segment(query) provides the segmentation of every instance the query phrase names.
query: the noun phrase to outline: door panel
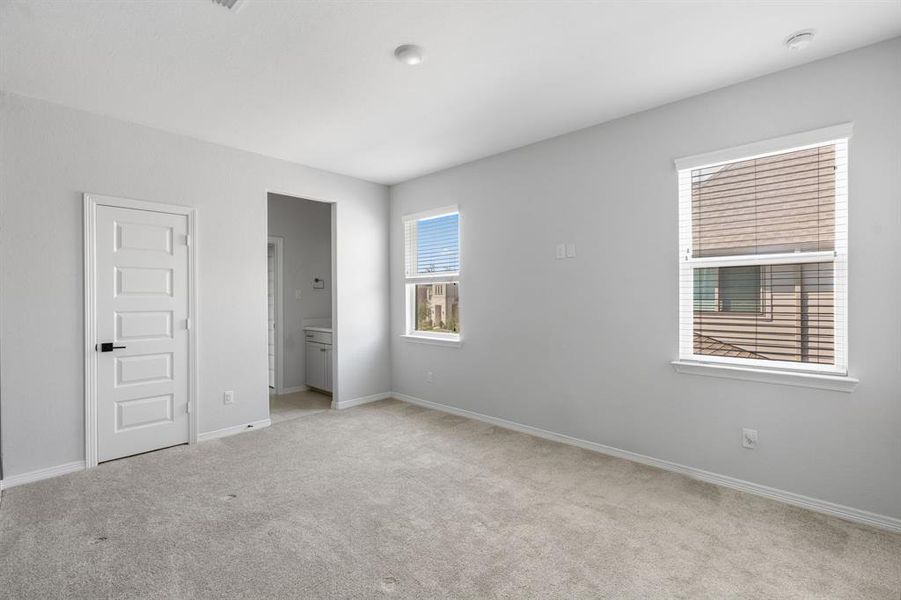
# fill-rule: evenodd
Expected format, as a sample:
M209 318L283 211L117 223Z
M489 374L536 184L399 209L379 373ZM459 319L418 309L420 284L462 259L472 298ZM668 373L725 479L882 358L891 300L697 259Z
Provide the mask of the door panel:
M159 268L154 269L131 267L116 267L116 296L172 296L173 273L171 269Z
M145 311L143 312L116 312L116 339L121 341L132 340L167 339L172 338L173 330L173 311L161 311L157 312Z
M116 405L116 432L122 432L139 427L173 422L173 409L174 399L172 394L166 394L160 396L119 401Z
M98 460L103 461L187 442L189 437L188 400L188 289L187 216L104 206L97 206L96 259L97 342L111 342L124 348L98 354L97 400Z
M163 353L137 356L115 357L117 378L116 387L155 382L162 382L171 381L173 377L173 353Z

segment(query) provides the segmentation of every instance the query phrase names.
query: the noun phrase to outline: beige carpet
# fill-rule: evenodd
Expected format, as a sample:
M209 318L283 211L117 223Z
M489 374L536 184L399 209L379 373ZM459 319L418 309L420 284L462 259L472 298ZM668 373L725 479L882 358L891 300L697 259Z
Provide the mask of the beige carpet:
M394 401L387 401L343 411L329 411L278 423L267 429L109 463L94 470L7 490L0 508L0 594L6 598L545 598L898 598L901 591L901 537L624 461Z

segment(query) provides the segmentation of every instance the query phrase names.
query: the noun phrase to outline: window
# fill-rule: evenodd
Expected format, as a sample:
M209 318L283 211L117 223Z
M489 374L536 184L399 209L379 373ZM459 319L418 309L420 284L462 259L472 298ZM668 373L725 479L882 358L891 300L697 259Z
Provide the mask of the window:
M723 267L718 269L718 285L721 295L719 311L726 312L756 313L760 311L761 303L761 266L738 266L736 267Z
M847 373L847 164L849 127L838 127L724 152L678 161L680 232L680 360L704 363L727 363L790 370L817 371L838 374Z
M760 312L762 304L761 291L761 266L740 266L738 267L700 268L694 269L694 310L706 312Z
M404 216L405 250L405 272L407 307L406 337L439 342L458 343L460 338L459 297L460 257L460 215L455 207Z

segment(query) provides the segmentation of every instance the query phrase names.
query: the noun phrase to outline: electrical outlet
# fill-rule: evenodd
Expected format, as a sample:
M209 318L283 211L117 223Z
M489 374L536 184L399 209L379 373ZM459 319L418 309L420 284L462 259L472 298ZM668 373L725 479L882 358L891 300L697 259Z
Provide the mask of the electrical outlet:
M758 445L758 431L754 429L742 428L742 447L749 449L756 449Z
M296 289L295 292L295 298L296 300L300 300L301 298L301 291L300 289Z
M234 402L234 392L232 391L225 391L223 397L223 403L227 405L235 403Z
M433 372L431 371L427 371L426 378L426 382L429 383L433 383L434 381Z

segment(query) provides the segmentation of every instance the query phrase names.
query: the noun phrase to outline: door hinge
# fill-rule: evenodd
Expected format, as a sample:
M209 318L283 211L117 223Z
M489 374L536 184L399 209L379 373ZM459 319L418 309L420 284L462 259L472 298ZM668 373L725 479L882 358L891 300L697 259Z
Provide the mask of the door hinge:
M184 237L184 243L186 246L190 246L191 244L191 236L186 234Z
M191 414L192 410L191 409L191 404L189 401L186 405L186 412L187 414Z
M187 330L191 330L191 320L190 318L186 318L185 321L185 329Z

